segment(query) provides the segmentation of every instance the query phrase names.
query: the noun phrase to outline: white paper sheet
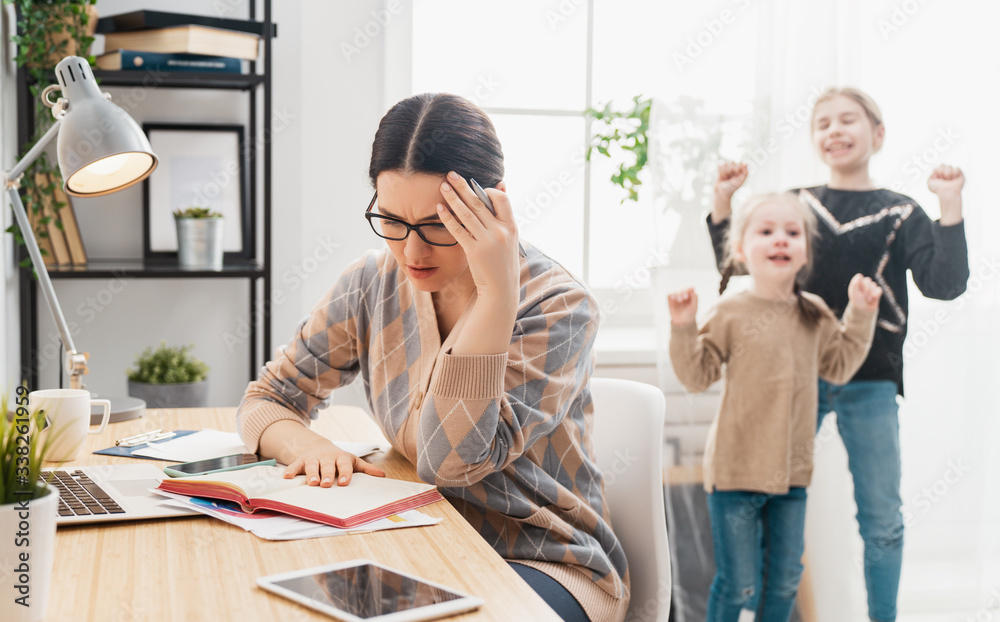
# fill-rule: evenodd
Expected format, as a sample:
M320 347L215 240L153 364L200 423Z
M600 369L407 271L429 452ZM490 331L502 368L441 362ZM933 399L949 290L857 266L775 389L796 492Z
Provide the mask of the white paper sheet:
M242 512L237 504L217 500L189 497L166 492L161 490L151 489L155 493L169 498L167 504L193 509L199 512L239 527L267 540L293 540L314 538L410 527L433 525L441 521L441 518L433 518L417 510L410 510L391 517L381 519L348 529L342 529L273 512L261 511L250 514Z
M247 453L247 449L237 433L223 432L212 429L204 429L197 432L177 438L150 444L145 448L134 451L133 455L179 462L188 462L221 457L236 454ZM361 458L378 450L379 446L373 443L358 443L334 441L337 446Z

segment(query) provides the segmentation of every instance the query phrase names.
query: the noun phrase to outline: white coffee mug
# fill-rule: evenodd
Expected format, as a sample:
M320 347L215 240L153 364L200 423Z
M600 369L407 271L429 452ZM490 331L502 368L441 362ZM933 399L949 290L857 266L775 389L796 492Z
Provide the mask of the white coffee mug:
M48 424L45 433L50 435L48 448L44 458L49 461L63 461L74 460L81 455L87 433L98 434L104 431L110 418L110 401L105 399L91 399L89 391L81 389L48 389L29 392L29 409L32 413L44 408ZM92 404L103 406L103 416L98 428L89 430Z

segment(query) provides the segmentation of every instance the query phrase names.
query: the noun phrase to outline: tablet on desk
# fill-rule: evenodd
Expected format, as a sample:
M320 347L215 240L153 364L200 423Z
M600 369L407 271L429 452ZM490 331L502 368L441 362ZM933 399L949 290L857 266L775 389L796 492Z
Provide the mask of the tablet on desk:
M369 560L359 559L258 578L257 583L260 587L346 622L413 622L433 619L465 612L480 607L483 600L390 568Z

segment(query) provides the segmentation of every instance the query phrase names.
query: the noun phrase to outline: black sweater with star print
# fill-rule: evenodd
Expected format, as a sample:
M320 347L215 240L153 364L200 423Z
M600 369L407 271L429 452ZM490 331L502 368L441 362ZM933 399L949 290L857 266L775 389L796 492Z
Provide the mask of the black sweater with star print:
M903 395L903 345L907 329L908 299L906 271L912 272L914 282L925 297L950 301L964 293L969 275L968 254L964 223L948 226L932 221L918 204L910 197L885 189L866 191L847 191L820 186L792 191L812 207L817 216L817 239L813 249L813 267L802 288L820 296L840 318L848 303L848 285L854 274L860 273L875 280L883 289L877 328L869 355L852 380L893 380ZM709 215L708 224L720 270L729 220L713 225Z

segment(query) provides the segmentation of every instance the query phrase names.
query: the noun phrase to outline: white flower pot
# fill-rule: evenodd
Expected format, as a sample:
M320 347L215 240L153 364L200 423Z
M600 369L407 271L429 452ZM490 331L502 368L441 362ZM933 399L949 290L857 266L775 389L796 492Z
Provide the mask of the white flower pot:
M58 493L51 487L48 493L40 498L27 501L24 505L16 503L0 505L0 590L0 618L6 622L39 622L44 620L48 604L55 548Z

